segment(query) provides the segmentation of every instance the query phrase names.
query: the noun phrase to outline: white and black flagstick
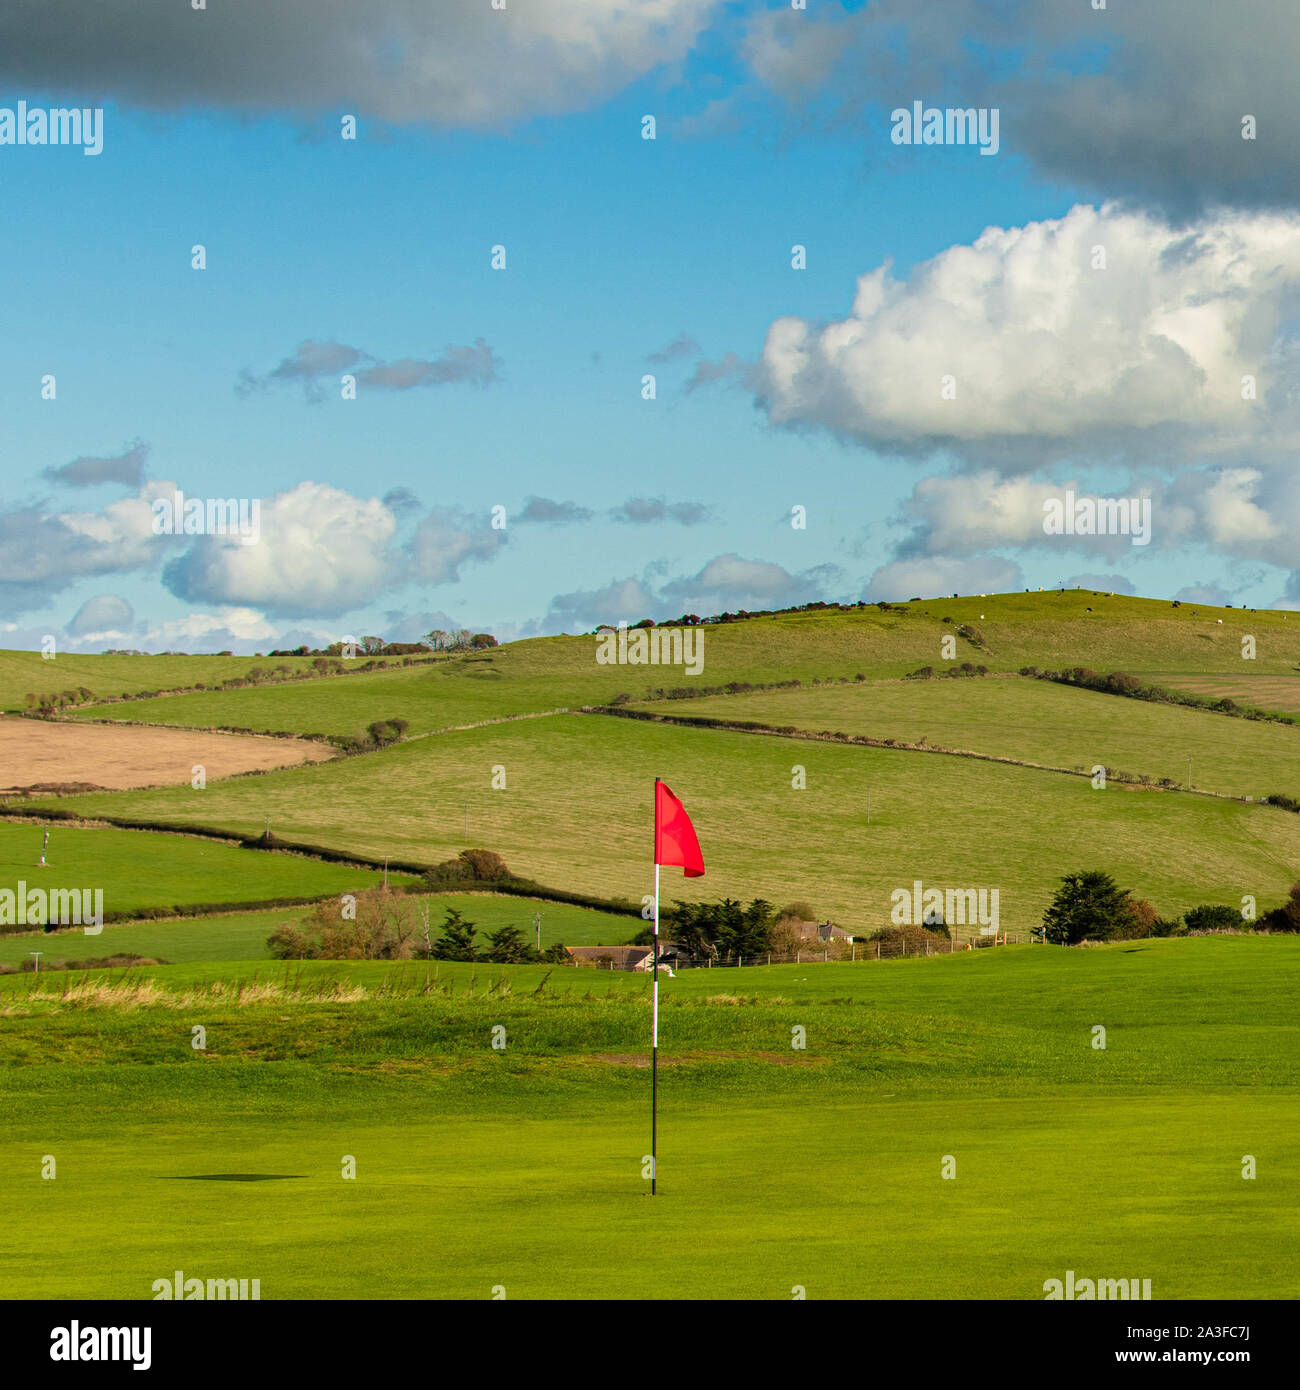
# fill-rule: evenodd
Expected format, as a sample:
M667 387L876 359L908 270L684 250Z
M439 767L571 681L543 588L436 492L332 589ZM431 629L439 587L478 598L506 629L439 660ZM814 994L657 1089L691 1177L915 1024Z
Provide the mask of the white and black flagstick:
M651 1157L651 1195L655 1195L657 1175L657 1061L658 1039L658 974L659 952L659 864L655 864L655 898L652 1026L652 1134Z
M658 860L658 817L659 801L657 788L661 779L656 778L655 795L655 844L654 935L652 968L653 976L652 1025L652 1132L651 1155L651 1195L656 1195L657 1177L657 1081L659 916L660 867Z

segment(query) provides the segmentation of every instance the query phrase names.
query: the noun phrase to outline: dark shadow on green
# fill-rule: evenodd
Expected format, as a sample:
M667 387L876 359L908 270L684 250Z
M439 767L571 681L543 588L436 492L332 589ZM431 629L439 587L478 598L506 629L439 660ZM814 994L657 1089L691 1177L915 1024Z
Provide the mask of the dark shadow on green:
M161 1175L160 1180L227 1181L232 1182L252 1182L301 1178L309 1175L288 1174L224 1173L216 1174L190 1175Z

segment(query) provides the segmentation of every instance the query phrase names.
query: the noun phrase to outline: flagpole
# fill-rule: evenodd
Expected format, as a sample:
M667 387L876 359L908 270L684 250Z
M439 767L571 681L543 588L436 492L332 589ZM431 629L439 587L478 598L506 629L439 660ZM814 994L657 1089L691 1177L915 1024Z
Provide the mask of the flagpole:
M657 1061L658 1039L658 973L659 951L659 889L660 867L656 861L655 870L653 973L652 1043L652 1098L651 1195L655 1195L657 1179Z
M651 1009L651 1198L654 1194L659 1180L659 784L660 778L655 777L655 958L651 963L655 984Z

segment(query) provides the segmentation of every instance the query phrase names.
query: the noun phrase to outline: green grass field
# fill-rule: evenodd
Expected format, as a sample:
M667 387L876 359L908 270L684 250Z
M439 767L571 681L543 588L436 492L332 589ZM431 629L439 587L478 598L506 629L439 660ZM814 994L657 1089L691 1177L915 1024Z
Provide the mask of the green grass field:
M20 880L31 889L102 889L104 913L125 913L196 904L237 904L241 902L318 897L374 886L382 880L382 873L285 854L260 852L196 837L110 828L52 825L46 868L38 867L43 841L42 825L0 821L0 888L15 890ZM392 881L411 882L410 876L393 876Z
M60 803L83 811L215 826L243 834L260 833L267 815L280 838L422 863L453 857L465 845L465 806L471 843L498 850L515 872L547 885L636 900L651 889L649 808L653 778L662 774L687 802L707 849L708 875L680 888L682 897L763 896L775 902L805 899L849 928L883 925L893 889L913 883L999 888L1003 926L1022 932L1035 925L1061 874L1100 863L1167 915L1207 901L1280 900L1300 872L1300 819L1282 810L1175 792L1091 788L1089 779L936 754L837 745L644 723L598 715L568 715L450 733L319 768L299 768L214 785L198 796L186 788L67 797ZM807 790L792 790L792 768L806 768ZM506 768L506 790L490 789L495 766Z
M1300 675L1280 676L1246 676L1227 674L1208 676L1193 676L1184 674L1164 675L1151 676L1152 682L1213 699L1229 698L1240 704L1300 716Z
M295 672L310 669L311 658L287 657L263 658L238 656L226 657L207 655L117 655L64 653L45 660L39 652L0 650L0 711L22 710L26 695L85 688L102 698L149 690L183 687L202 681L208 685L246 674L252 667L274 667L283 664Z
M1186 783L1190 756L1193 787L1237 795L1262 796L1278 791L1300 797L1300 728L1234 718L1182 707L1130 700L1078 688L1017 677L872 683L716 697L641 708L674 716L760 722L814 732L832 732L935 744L1056 767L1089 771L1098 765Z
M79 711L79 717L122 719L200 727L234 727L277 732L351 734L376 719L405 718L418 733L490 719L604 702L622 692L639 699L649 688L834 677L896 678L923 665L940 665L940 641L963 623L972 623L985 635L985 650L958 639L958 657L1008 672L1029 664L1053 668L1085 664L1105 672L1240 673L1242 634L1254 635L1258 644L1251 675L1284 676L1300 673L1300 619L1283 612L1174 607L1159 601L1074 591L925 600L885 614L873 606L847 613L807 612L706 627L704 631L704 668L699 676L687 676L677 667L598 666L593 636L535 638L442 663L395 671L127 702ZM41 672L40 656L15 654L8 677L0 666L0 694L72 681ZM112 679L79 669L78 679L101 694L130 675L115 668ZM129 662L138 659L85 657L78 662ZM199 658L138 658L177 662Z
M264 1298L474 1298L748 1298L1039 1299L1051 1277L1151 1278L1155 1298L1295 1298L1300 1291L1300 1171L1295 1162L1300 937L1139 939L1091 949L1018 946L908 960L685 971L662 983L660 1197L647 1193L649 983L643 976L565 967L269 961L266 936L309 909L250 904L323 897L378 883L380 873L184 835L52 822L48 870L38 870L42 825L0 819L0 886L103 887L106 911L180 910L83 934L0 935L0 964L138 954L170 965L0 975L0 1168L18 1204L0 1267L0 1297L150 1297L157 1278L259 1278ZM407 718L415 738L378 752L208 785L49 798L27 808L261 834L425 866L481 845L541 885L638 903L652 890L651 787L663 776L691 811L709 870L698 882L668 870L662 898L800 900L858 932L884 925L897 887L998 888L1002 930L1026 934L1066 871L1101 867L1168 917L1201 903L1276 905L1300 875L1300 816L1203 792L1091 786L1088 777L976 758L557 712L666 687L800 679L800 690L653 702L648 709L913 741L1023 761L1169 777L1237 797L1300 793L1300 731L1007 677L902 683L963 622L983 631L983 647L959 640L957 656L1009 674L1026 665L1117 670L1274 709L1292 709L1300 668L1300 614L1203 608L1075 591L909 602L906 611L809 612L706 628L704 671L598 666L592 636L533 639L435 666L94 706L79 717L346 735L376 719ZM101 694L218 679L280 658L56 658L0 653L0 704L81 683ZM463 909L486 932L543 914L543 945L626 942L638 918L506 896L449 894L430 901ZM93 1215L102 1259L86 1259L85 1226ZM1256 661L1242 663L1242 635L1256 637Z
M108 924L97 937L87 938L78 932L45 934L0 935L0 964L23 963L31 949L43 949L46 961L96 959L123 953L171 962L270 960L267 938L283 924L302 921L311 909L295 907L245 912L232 912ZM534 915L540 912L542 949L560 943L567 945L616 944L627 941L643 924L636 918L532 898L484 893L421 894L419 900L430 904L433 928L441 924L445 909L457 909L478 926L480 943L488 933L508 924L517 927L530 943L535 939Z
M1102 1277L1151 1277L1155 1298L1295 1298L1300 1184L1293 1160L1300 941L1225 938L1129 943L1085 952L1026 947L896 963L687 972L663 984L660 1196L646 1197L648 982L591 972L410 965L198 966L101 973L78 993L67 976L0 978L6 1059L0 1167L29 1217L11 1227L0 1283L3 1296L149 1298L155 1278L259 1277L263 1297L490 1297L499 1284L510 1298L790 1298L796 1285L813 1297L1042 1299L1044 1281L1072 1269ZM84 1221L91 1210L110 1260L84 1259ZM207 1029L205 1050L190 1047L194 1024ZM505 1026L505 1050L491 1049L492 1026ZM55 1157L57 1177L41 1180L43 1156ZM1258 1176L1243 1180L1243 1156L1254 1156ZM794 1027L806 1029L806 1049L790 1047Z

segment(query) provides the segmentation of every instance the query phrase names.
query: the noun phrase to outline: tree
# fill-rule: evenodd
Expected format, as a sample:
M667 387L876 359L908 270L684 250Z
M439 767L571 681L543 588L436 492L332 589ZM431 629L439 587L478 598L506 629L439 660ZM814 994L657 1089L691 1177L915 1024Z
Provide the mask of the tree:
M1264 929L1275 931L1300 932L1300 882L1292 887L1287 901L1264 915L1259 924Z
M453 961L471 961L480 959L473 939L478 928L473 923L465 920L461 912L454 909L445 909L445 921L442 926L443 936L434 944L431 954L434 959Z
M491 962L505 964L528 963L543 959L526 940L517 927L507 925L488 935L489 944L486 954L486 959Z
M1118 887L1110 875L1100 870L1071 873L1065 876L1044 916L1043 923L1046 939L1049 943L1071 945L1087 939L1108 939L1133 920L1131 902L1128 891Z
M378 655L382 650L384 643L383 638L372 635L367 635L362 637L362 648L366 655Z

